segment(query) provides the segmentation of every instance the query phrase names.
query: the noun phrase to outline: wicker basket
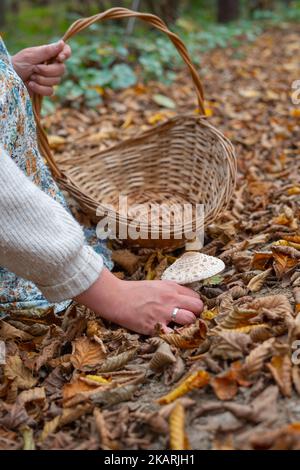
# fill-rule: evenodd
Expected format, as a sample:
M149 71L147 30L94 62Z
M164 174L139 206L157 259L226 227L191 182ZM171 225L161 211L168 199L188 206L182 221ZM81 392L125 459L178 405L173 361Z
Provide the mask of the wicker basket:
M201 115L189 114L179 115L160 125L156 126L133 139L129 139L107 150L89 155L77 155L71 168L59 167L52 154L47 137L40 120L41 98L35 94L33 98L34 110L37 123L39 146L61 188L69 192L79 203L83 210L97 220L96 211L107 215L117 223L117 232L126 230L129 225L140 225L144 234L143 238L136 239L132 235L127 235L127 243L146 247L171 248L182 246L189 237L188 230L192 232L196 229L196 216L193 210L188 221L185 220L185 233L182 229L182 221L176 222L171 229L165 226L163 217L152 222L151 233L146 222L148 213L143 212L138 223L137 214L133 212L128 218L120 211L118 203L120 194L128 197L128 205L146 204L150 214L150 204L165 204L165 207L187 203L194 205L204 204L205 212L204 226L212 223L229 202L234 188L236 175L236 161L233 146L221 133L208 123L205 116L203 90L198 74L190 59L186 48L178 36L171 32L162 20L153 15L140 13L121 8L115 8L89 18L77 20L69 29L64 36L65 41L99 20L137 17L168 35L186 64L194 83Z

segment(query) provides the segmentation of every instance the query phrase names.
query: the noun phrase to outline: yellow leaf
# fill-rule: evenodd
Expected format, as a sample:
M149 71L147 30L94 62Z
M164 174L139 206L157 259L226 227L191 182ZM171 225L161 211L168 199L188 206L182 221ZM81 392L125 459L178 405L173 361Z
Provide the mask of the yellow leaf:
M213 308L213 309L202 312L201 317L202 318L205 320L211 320L215 318L218 315L219 311L217 308Z
M289 246L297 249L300 250L300 243L295 243L292 241L284 240L282 239L277 241L272 244L274 246Z
M148 123L152 125L154 125L158 123L167 119L168 118L173 116L174 114L173 112L167 111L162 111L164 112L159 112L152 115L148 118Z
M166 395L162 397L157 402L162 405L170 403L194 389L201 388L205 387L210 381L210 375L205 370L201 370L192 374L186 379L176 388Z
M133 115L132 113L128 113L126 117L124 122L121 127L124 129L126 129L130 127L133 122Z
M300 187L298 186L293 186L293 187L288 189L287 191L288 195L296 195L300 194Z
M94 86L88 88L90 89L93 89L94 90L101 96L103 96L105 92L104 88L98 85Z
M210 107L206 107L205 110L205 114L208 118L209 117L213 116L214 112L213 111Z
M296 109L291 110L291 116L296 118L300 118L300 108L296 108Z
M190 448L189 446L187 437L185 431L185 412L184 408L182 404L178 402L175 406L170 414L169 420L170 438L170 446L171 450L186 450Z
M90 380L94 381L101 384L106 384L110 383L109 380L106 379L100 376L94 375L86 375L86 378Z

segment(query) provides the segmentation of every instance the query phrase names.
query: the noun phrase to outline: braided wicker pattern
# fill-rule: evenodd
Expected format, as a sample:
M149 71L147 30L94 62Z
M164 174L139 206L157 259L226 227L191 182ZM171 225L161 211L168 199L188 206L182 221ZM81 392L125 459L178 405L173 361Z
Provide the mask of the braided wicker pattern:
M40 150L46 159L54 176L62 188L66 190L78 201L82 208L94 218L98 207L105 211L106 205L114 205L117 209L110 214L116 218L119 227L124 226L134 220L137 214L132 213L127 221L119 212L117 204L120 194L128 196L128 205L137 204L163 204L170 205L187 203L194 204L205 204L205 226L212 223L229 202L234 188L236 175L236 159L232 144L216 129L208 123L205 116L203 90L199 76L189 57L187 49L178 36L171 32L161 20L153 15L134 12L123 8L114 8L98 15L76 21L63 36L65 41L97 21L109 19L137 17L168 35L186 64L194 83L201 116L192 114L181 114L145 132L133 139L129 139L105 151L79 155L72 160L72 167L58 167L50 148L47 137L40 121L41 97L35 95L33 99L34 109L37 125ZM175 225L168 240L163 239L164 224L159 220L157 226L152 228L152 233L157 232L158 238L154 240L135 240L134 243L143 246L173 248L184 244L184 239L176 239L176 233L181 232L181 227ZM186 225L195 231L195 214L192 214L190 222Z

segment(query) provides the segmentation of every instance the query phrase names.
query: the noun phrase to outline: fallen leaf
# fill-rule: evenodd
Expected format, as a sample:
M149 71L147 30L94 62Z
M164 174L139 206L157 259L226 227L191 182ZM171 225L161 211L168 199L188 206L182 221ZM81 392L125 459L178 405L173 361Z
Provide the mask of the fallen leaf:
M4 368L4 373L6 377L10 380L14 381L18 388L22 390L26 390L31 388L35 386L38 380L37 378L33 377L32 373L29 369L25 367L19 355L14 356L9 356L6 361Z
M159 94L155 94L154 96L153 94L153 101L160 106L171 109L175 109L176 107L176 105L174 101L170 98L164 95Z
M84 370L93 369L97 367L102 362L104 358L104 354L102 349L100 345L96 343L85 337L81 337L76 340L72 343L73 349L72 351L71 362L75 369Z
M202 388L206 386L210 382L210 377L208 373L203 370L194 373L187 377L184 381L180 383L178 387L173 390L168 394L158 399L158 403L161 405L168 404L192 390Z
M171 412L169 417L170 437L170 446L171 450L185 450L190 449L187 436L185 432L185 411L183 406L179 401Z

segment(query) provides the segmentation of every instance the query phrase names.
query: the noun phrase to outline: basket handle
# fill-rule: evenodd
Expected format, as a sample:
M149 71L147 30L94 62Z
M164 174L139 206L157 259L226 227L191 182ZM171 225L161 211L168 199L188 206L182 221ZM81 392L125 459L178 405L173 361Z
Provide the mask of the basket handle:
M174 33L169 30L167 26L160 18L155 15L137 12L124 8L113 8L106 11L87 18L80 19L74 22L69 28L62 39L66 41L75 35L88 27L98 21L110 19L119 19L136 17L153 26L167 35L173 43L190 71L197 95L200 112L205 115L203 88L197 71L190 58L187 48L179 37ZM41 152L46 159L55 177L61 177L62 175L54 159L51 151L46 133L41 124L40 115L42 100L41 95L33 94L32 101L37 127L38 142Z

